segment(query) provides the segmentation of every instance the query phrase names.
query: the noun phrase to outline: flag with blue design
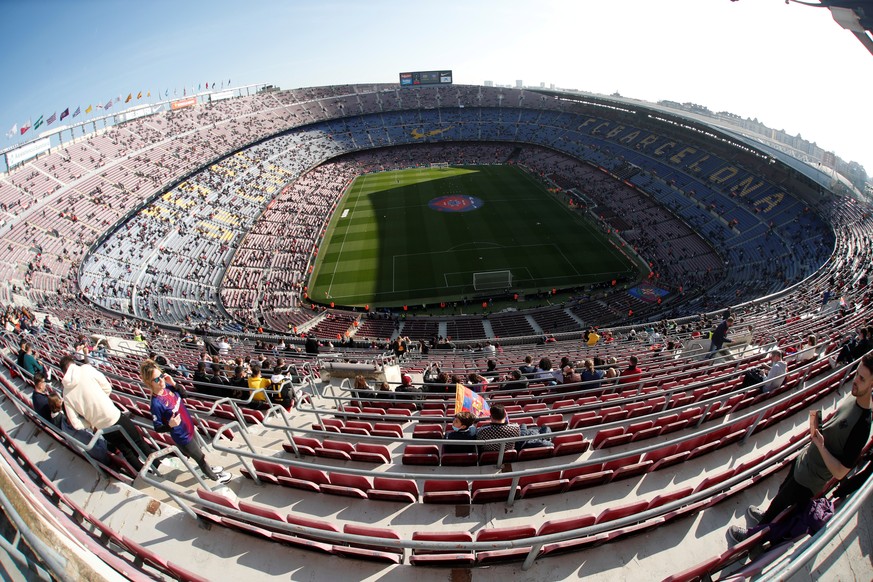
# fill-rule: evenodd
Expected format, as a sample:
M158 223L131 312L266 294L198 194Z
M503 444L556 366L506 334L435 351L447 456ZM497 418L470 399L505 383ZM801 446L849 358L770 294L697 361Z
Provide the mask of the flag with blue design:
M481 395L474 392L469 388L460 384L456 384L456 389L455 412L467 411L473 413L476 417L490 416L490 406Z

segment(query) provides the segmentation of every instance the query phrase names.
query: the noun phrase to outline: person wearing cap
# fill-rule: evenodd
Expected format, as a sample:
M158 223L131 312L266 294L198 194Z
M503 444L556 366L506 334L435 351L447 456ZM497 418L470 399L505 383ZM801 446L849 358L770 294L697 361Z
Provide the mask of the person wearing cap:
M424 398L420 388L412 385L412 378L407 374L403 374L401 378L401 385L397 387L394 391L398 400L408 400L416 402L423 400ZM417 408L421 406L417 404Z
M762 388L762 393L768 393L773 390L780 387L784 383L787 366L783 359L783 355L780 350L775 349L770 352L770 366Z

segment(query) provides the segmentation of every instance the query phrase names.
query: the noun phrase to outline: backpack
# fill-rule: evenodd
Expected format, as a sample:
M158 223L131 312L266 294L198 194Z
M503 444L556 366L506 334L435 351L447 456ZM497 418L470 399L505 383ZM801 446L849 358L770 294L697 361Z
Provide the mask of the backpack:
M759 368L753 368L748 370L744 373L743 378L742 387L744 388L752 386L760 383L764 381L765 377L762 370Z

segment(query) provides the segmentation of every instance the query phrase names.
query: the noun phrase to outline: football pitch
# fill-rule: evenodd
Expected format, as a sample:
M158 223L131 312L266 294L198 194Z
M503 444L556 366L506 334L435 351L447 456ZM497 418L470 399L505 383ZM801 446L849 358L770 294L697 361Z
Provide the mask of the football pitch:
M465 166L459 167L410 169L361 175L352 182L331 219L317 257L309 287L310 299L322 303L334 302L339 306L394 307L548 291L596 283L639 272L639 267L612 246L602 232L565 206L523 170L512 166Z

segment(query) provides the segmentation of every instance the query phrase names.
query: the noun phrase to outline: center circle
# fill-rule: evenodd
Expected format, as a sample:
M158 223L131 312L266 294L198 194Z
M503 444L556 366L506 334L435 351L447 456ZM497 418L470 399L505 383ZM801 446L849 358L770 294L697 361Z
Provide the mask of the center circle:
M467 212L479 209L484 205L484 201L477 197L466 195L448 195L435 198L429 201L428 206L432 209L441 212Z

